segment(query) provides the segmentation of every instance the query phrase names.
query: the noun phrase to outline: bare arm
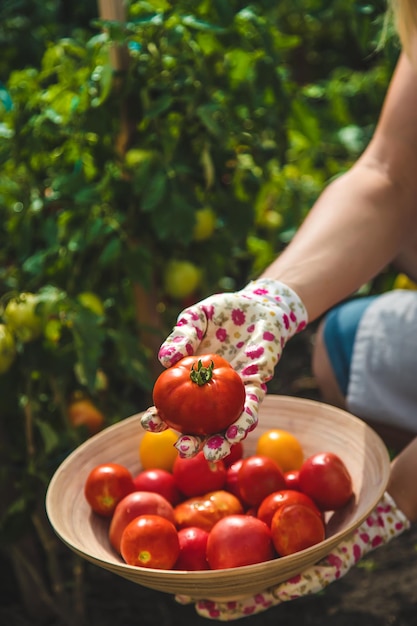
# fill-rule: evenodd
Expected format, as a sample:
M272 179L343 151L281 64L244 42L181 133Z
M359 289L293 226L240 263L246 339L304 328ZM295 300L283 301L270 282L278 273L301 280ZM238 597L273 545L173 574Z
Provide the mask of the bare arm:
M294 289L302 299L308 311L310 320L315 319L333 305L346 297L379 272L411 244L417 231L417 71L403 54L395 71L374 136L367 149L350 171L329 185L319 198L289 246L264 272L262 276L277 278Z
M393 462L387 490L393 498L398 506L412 523L417 522L417 492L416 488L417 466L417 436L409 445L400 452Z

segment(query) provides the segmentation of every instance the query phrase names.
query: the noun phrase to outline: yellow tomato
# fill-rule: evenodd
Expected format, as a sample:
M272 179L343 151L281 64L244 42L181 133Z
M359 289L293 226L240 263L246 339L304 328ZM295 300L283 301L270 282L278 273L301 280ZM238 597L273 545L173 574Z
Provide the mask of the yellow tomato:
M145 432L139 444L139 457L143 470L154 469L163 469L170 472L177 457L178 453L174 445L178 438L178 434L170 429L168 429L159 433Z
M256 454L266 456L275 460L284 472L292 470L296 470L300 468L304 459L304 453L301 445L298 439L288 431L280 429L271 429L261 434L257 441Z

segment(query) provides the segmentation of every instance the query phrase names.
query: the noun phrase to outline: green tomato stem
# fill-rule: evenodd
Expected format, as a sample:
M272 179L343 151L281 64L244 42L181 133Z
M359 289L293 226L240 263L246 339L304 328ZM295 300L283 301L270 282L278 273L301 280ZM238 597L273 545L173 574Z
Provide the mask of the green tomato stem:
M203 366L202 362L200 359L198 362L197 369L195 369L195 364L191 369L190 374L190 378L192 381L200 386L202 386L210 381L212 378L214 366L213 360L208 367Z

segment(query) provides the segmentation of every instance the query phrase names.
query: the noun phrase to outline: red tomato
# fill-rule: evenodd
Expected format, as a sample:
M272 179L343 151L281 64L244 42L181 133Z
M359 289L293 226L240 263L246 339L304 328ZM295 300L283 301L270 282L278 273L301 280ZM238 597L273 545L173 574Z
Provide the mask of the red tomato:
M238 473L243 463L243 459L240 459L234 463L227 469L225 489L240 499L242 499L241 496L238 483Z
M294 490L285 489L269 494L262 502L257 511L257 517L266 523L270 527L274 514L279 508L293 504L302 504L311 508L318 515L322 517L321 513L312 499L305 494Z
M310 507L303 504L289 504L278 509L273 516L271 524L271 533L274 546L279 556L286 556L308 548L324 540L325 536L325 527L321 516Z
M227 469L228 468L243 457L244 447L242 442L238 442L232 446L229 454L222 459Z
M191 498L177 505L174 509L175 522L178 529L195 526L209 532L216 522L228 515L243 513L243 508L239 499L227 491L219 490L204 495Z
M201 495L211 491L219 490L225 487L227 471L222 460L214 462L209 461L205 458L204 454L201 450L198 454L191 458L183 458L178 456L175 460L172 471L175 483L177 487L185 496L190 497Z
M275 556L272 540L271 531L265 523L255 517L244 515L230 515L217 522L209 534L207 545L207 559L211 569L222 569L248 565L270 560Z
M222 432L239 417L243 411L245 399L245 388L241 377L233 368L228 361L216 354L185 357L169 368L163 371L156 381L153 391L153 400L161 418L173 429L182 433L206 435Z
M287 488L290 489L300 491L299 482L299 470L289 470L291 471L284 472L284 476L286 483Z
M337 510L345 506L353 494L353 487L351 477L343 461L336 454L329 452L324 452L313 455L305 460L300 470L299 479L300 490L311 497L322 511L326 511Z
M120 546L122 556L126 563L130 565L148 568L165 569L172 569L179 555L180 550L179 545L178 533L174 525L170 521L163 517L149 514L140 516L135 518L127 525L122 534Z
M186 570L193 571L210 569L206 555L206 550L209 533L201 528L195 527L189 527L178 530L178 534L180 549L180 553L175 565L175 569L180 570Z
M155 514L164 517L173 523L175 523L174 510L171 504L161 494L143 491L136 491L127 495L117 504L110 523L109 532L109 539L111 544L116 551L120 553L120 545L122 533L127 525L136 517L146 514Z
M114 463L109 463L105 464L101 464L93 468L89 474L85 483L84 490L85 498L93 510L97 513L105 517L111 517L118 502L126 495L134 490L133 478L129 470L122 465Z
M258 506L266 496L275 491L285 489L286 485L284 475L277 463L272 459L268 457L258 455L254 455L244 459L237 475L237 480L239 491L243 500L249 505L254 506Z
M181 500L181 495L172 473L160 468L156 468L154 469L144 470L132 478L136 491L146 491L158 493L165 498L174 506Z

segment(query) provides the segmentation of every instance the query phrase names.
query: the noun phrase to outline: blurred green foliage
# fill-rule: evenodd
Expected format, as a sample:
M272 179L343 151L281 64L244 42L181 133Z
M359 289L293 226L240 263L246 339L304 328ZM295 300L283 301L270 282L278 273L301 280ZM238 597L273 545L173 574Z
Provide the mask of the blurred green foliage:
M88 434L74 431L66 418L66 406L75 390L91 397L111 423L143 408L153 383L149 362L153 355L142 334L151 333L161 340L183 305L219 289L235 289L260 272L287 244L327 181L349 168L371 137L399 49L388 28L383 44L385 0L370 3L351 0L256 1L249 4L235 0L129 1L125 23L101 20L96 2L5 0L0 7L0 292L3 311L11 297L28 291L36 294L42 333L30 343L16 339L16 356L8 371L0 375L2 400L0 489L10 492L10 467L14 478L7 506L0 516L0 538L4 545L33 523L33 507L43 501L44 490L57 463ZM192 263L200 278L185 299L166 288L166 270ZM138 314L134 291L139 287L142 298L154 297L155 327ZM194 236L198 210L209 208L215 222L202 239ZM103 304L103 315L98 316L79 304L80 292L96 293ZM111 64L116 55L124 61L118 70ZM108 382L104 391L99 383L103 375ZM176 277L183 285L189 273Z

